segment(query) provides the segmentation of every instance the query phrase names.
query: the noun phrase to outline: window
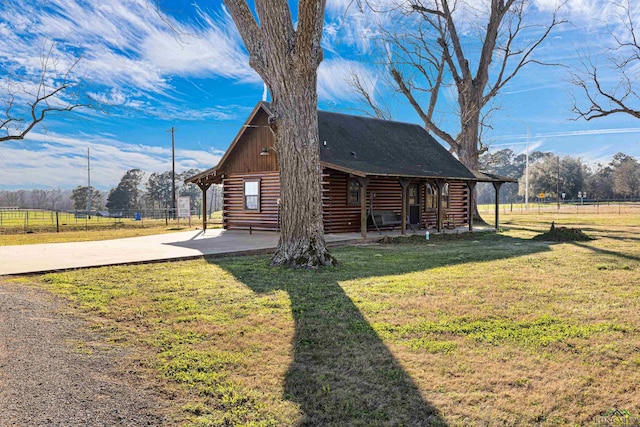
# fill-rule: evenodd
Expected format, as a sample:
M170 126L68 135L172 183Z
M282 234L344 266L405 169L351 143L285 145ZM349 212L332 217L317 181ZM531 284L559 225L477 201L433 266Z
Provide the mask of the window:
M425 208L428 209L436 209L437 207L437 192L433 184L427 183L426 186L426 204Z
M419 198L420 200L419 193L419 185L417 184L410 184L408 188L408 203L410 206L413 205L419 205L420 203Z
M444 183L442 186L442 205L443 209L448 209L449 207L449 183Z
M360 205L360 186L357 179L348 179L348 186L347 197L348 205Z
M244 180L244 210L251 210L260 211L260 180Z

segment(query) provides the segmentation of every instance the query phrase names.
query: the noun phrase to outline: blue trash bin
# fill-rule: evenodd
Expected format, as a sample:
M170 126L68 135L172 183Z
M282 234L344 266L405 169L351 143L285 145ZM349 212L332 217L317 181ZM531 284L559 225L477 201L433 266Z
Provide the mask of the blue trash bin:
M136 212L134 215L135 222L136 221L141 221L141 214L140 212Z

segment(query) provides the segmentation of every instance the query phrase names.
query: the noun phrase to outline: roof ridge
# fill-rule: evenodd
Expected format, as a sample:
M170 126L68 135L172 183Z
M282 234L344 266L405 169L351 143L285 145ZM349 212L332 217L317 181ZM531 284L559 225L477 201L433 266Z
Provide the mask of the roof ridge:
M397 120L384 119L376 117L365 116L353 114L350 114L342 112L330 111L317 108L317 113L324 113L340 115L345 116L358 118L368 120L385 122L386 123L394 123L406 125L417 126L423 129L428 132L422 125L415 123ZM271 103L267 101L261 101L257 104L260 104L266 108L271 113L270 109Z
M389 123L394 123L406 125L417 126L424 130L428 132L422 125L415 123L407 122L403 121L395 120L382 119L377 117L362 116L358 115L339 112L330 111L318 109L318 112L325 113L333 114L351 117L359 118L367 120L378 121Z

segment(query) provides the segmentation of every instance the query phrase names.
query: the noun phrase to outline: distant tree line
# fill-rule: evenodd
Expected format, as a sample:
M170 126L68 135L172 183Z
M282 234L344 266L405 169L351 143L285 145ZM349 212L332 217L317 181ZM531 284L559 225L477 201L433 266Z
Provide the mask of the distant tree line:
M68 210L72 209L72 191L59 189L32 189L30 190L22 189L13 191L5 190L0 191L0 208L7 207L16 207L24 209Z
M529 201L537 201L540 193L544 193L546 197L555 200L559 191L560 197L565 193L565 200L577 200L579 192L586 193L589 200L618 200L640 198L640 162L632 156L620 152L614 155L611 161L605 164L586 165L582 159L570 156L559 157L549 152L535 151L529 154ZM481 156L482 169L488 172L517 179L519 184L504 184L500 192L500 202L524 202L526 182L525 176L526 154L515 154L510 148L491 153L486 153ZM491 185L478 186L478 203L493 203L495 194Z
M173 206L172 201L172 175L171 171L150 174L145 178L145 173L138 169L132 169L125 172L117 186L106 192L101 191L93 187L79 186L71 190L50 189L46 190L38 189L30 190L0 191L0 207L17 207L23 209L67 210L86 211L90 206L92 212L107 210L111 213L116 213L149 210L166 210L170 212ZM181 173L177 173L175 178L176 196L189 196L191 200L191 208L196 212L201 211L201 191L195 184L185 184L183 180L200 172L196 169L191 169ZM222 209L222 192L219 186L210 186L207 199L210 205L206 207L208 212ZM91 192L91 204L87 202Z
M167 171L160 173L151 173L145 181L145 175L140 169L133 169L125 172L117 186L108 192L106 207L110 212L152 209L169 210L173 209L172 196L172 171ZM185 184L183 180L200 172L198 169L191 169L181 173L177 173L175 179L176 197L183 196L190 196L192 210L201 211L201 191L195 184Z

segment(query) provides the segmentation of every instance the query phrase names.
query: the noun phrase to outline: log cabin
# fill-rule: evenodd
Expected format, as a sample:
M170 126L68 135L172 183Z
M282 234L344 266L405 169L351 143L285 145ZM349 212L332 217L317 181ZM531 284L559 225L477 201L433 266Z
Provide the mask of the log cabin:
M470 171L419 125L322 111L318 111L319 151L322 171L323 219L325 233L360 232L364 238L370 230L398 229L404 234L407 229L433 229L439 232L446 228L468 227L472 231L470 196L477 182L493 182L497 194L501 184L512 179ZM213 184L223 184L223 228L274 231L279 231L280 186L277 153L269 123L270 112L268 102L259 102L216 166L189 178L184 182L197 184L203 192L203 209L206 209L206 190ZM498 197L496 197L496 229L498 225ZM206 229L206 211L203 211L203 229Z

